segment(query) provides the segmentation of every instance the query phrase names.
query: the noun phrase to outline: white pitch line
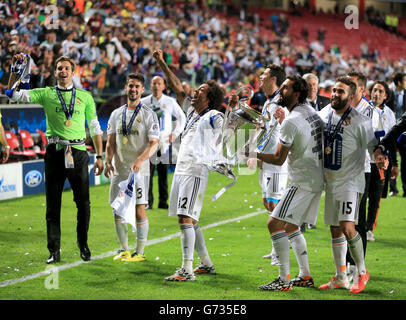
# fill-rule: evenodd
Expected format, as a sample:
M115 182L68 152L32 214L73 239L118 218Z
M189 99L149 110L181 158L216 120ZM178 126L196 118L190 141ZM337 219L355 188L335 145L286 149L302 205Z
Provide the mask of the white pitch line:
M91 261L87 262L81 260L72 263L66 264L59 266L47 266L46 270L19 278L7 280L0 283L0 288L5 287L37 278L44 276L49 275L53 273L65 270L98 260L100 260L117 254L117 250L114 250L92 257ZM200 229L207 229L222 225L244 219L250 218L255 216L266 212L266 210L263 210L254 212L238 217L226 220L221 221L207 225ZM152 245L167 241L180 236L180 232L179 232L155 239L148 240L146 246ZM130 247L130 250L134 249L137 246L133 245L135 246Z

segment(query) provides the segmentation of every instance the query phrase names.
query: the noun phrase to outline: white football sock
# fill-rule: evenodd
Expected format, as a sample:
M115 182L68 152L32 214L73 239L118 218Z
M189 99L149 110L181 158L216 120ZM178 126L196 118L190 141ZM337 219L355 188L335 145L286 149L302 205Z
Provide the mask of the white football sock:
M346 238L343 236L339 238L333 238L331 242L332 251L333 259L335 264L336 270L336 276L341 279L345 277L346 275L346 262L347 246L347 242Z
M128 228L127 224L123 223L121 217L120 217L116 215L114 217L115 225L115 229L118 240L123 250L127 251L129 250L128 245Z
M199 225L197 223L194 227L195 233L195 249L199 257L202 264L206 266L211 267L213 264L209 256L205 243L204 237L201 229Z
M294 251L299 267L299 276L301 277L310 276L310 271L308 259L307 244L305 239L300 229L288 235L289 240L292 246L292 250Z
M271 235L273 246L280 262L279 271L279 275L282 280L286 282L290 280L290 272L289 249L289 241L285 231L279 231Z
M187 271L185 272L192 273L193 271L193 258L195 242L196 234L195 236L195 231L192 224L182 224L180 225L181 235L182 254L183 260L182 267Z
M359 275L360 274L365 274L366 272L365 262L364 257L363 244L362 239L359 233L358 233L351 239L347 239L349 250L352 257L357 267Z
M137 237L136 252L139 254L144 254L144 250L147 240L149 228L149 222L147 217L143 220L137 221L137 228L136 226L137 233Z

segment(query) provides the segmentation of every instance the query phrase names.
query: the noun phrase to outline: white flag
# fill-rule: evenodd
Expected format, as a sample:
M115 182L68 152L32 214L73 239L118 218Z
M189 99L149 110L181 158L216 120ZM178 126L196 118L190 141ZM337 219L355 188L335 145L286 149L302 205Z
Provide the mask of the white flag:
M118 195L112 203L111 206L113 209L113 214L120 216L123 220L123 223L127 223L131 225L134 233L136 230L136 199L135 188L136 184L140 181L141 177L139 172L135 173L131 172L129 175L128 179L123 181L119 183L120 190Z

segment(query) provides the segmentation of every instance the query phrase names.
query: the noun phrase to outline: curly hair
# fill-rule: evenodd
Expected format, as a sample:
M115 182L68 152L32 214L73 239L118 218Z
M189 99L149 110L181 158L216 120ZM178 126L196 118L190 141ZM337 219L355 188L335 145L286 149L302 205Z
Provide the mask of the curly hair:
M291 76L287 76L289 77L285 78L294 82L292 86L293 91L295 92L299 92L300 94L298 98L299 103L301 103L305 102L308 95L309 90L307 82L299 75L295 75Z
M221 88L218 83L214 80L209 80L205 82L209 87L209 89L207 93L207 97L209 101L209 107L212 109L219 110L220 112L224 98L224 94Z

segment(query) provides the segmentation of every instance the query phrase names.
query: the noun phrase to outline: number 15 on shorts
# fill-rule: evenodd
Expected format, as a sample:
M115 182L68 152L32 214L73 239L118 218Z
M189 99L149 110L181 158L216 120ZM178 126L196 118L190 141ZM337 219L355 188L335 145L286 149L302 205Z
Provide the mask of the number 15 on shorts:
M346 221L358 221L358 206L359 200L357 199L353 199L356 201L341 201L340 204L340 216L339 220Z

